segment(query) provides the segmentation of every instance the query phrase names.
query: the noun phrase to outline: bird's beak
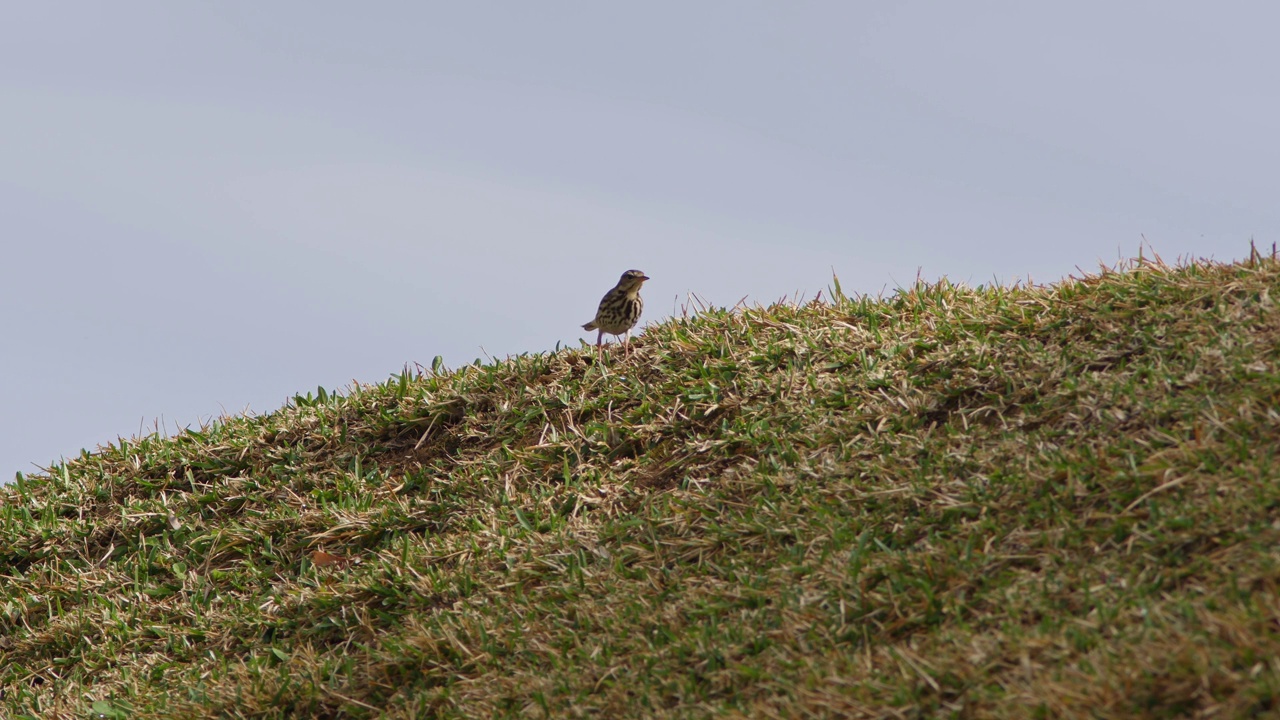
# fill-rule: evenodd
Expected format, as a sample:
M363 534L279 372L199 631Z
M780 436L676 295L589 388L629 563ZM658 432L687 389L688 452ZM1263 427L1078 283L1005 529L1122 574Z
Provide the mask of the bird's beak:
M642 276L641 279L642 281L646 281L650 279L648 276Z

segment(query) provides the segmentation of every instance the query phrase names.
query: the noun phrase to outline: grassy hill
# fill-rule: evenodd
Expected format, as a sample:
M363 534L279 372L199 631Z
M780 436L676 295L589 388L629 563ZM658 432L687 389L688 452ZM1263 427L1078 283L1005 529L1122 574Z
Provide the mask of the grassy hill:
M0 717L162 717L899 717L1244 716L1280 712L1280 310L1280 262L1258 258L1242 265L1145 263L1048 287L984 288L920 284L885 299L847 298L676 318L648 327L628 359L573 349L303 396L268 416L228 419L202 431L124 441L0 489Z

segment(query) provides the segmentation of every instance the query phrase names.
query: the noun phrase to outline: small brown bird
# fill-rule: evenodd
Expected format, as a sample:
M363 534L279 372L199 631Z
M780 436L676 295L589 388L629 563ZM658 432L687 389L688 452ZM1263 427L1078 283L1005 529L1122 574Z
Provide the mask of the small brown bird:
M639 294L642 284L649 279L641 270L627 270L621 277L616 286L605 294L600 303L595 318L582 326L584 330L598 330L596 347L600 348L604 334L608 333L616 336L625 334L624 346L629 348L629 340L630 330L637 324L644 304Z

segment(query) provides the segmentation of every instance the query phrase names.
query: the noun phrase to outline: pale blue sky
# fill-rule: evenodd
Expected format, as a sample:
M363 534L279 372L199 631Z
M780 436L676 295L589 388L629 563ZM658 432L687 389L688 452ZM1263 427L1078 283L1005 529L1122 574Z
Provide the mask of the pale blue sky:
M162 418L171 428L228 412L273 410L296 391L382 380L408 363L442 355L449 365L578 342L601 294L629 267L648 272L646 321L659 320L690 290L720 305L826 288L834 267L846 289L874 293L923 276L978 283L1026 277L1046 282L1136 253L1143 234L1163 256L1242 257L1251 237L1266 247L1280 239L1279 6L1266 2L811 2L483 3L121 0L117 2L8 3L0 14L0 324L0 478L136 432Z

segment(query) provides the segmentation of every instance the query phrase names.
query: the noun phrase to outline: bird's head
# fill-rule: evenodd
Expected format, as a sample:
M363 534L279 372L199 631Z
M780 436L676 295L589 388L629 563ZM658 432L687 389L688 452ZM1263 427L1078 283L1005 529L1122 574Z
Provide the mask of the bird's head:
M622 288L629 291L638 291L644 281L650 279L640 270L629 270L622 274L618 284Z

